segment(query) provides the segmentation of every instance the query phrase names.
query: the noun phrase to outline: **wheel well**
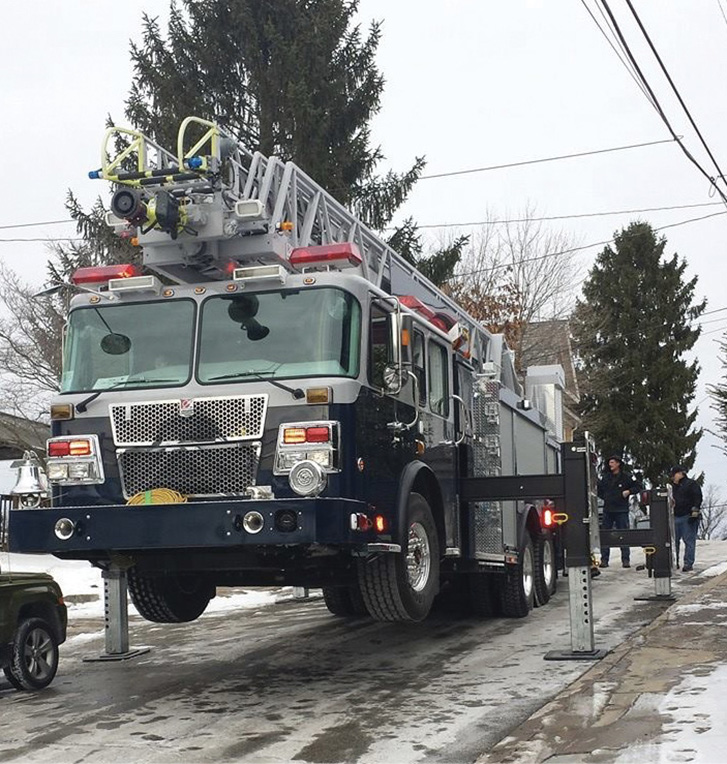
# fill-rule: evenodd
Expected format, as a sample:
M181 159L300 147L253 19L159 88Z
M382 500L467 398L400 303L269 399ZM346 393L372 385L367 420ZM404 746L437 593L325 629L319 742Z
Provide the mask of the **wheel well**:
M439 541L440 551L443 556L446 545L446 536L444 518L444 506L440 486L434 475L429 470L423 469L416 474L411 490L423 496L428 503L430 507L436 527Z
M539 515L536 508L532 505L526 505L525 510L526 515L525 524L526 529L533 539L537 538L542 533L542 529Z
M42 602L34 602L22 606L19 611L18 616L18 623L29 618L39 618L47 622L49 626L53 629L54 634L59 641L61 640L61 627L58 615L54 608L50 603Z

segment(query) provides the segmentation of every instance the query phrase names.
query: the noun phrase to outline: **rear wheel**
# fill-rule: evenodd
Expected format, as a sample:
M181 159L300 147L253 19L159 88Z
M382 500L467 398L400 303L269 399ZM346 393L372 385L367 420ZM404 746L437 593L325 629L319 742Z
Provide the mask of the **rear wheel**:
M204 577L191 574L176 574L160 576L152 576L136 572L133 568L128 571L128 588L133 604L141 616L149 621L163 623L177 623L194 621L204 612L211 599L215 594L215 587Z
M27 618L19 624L13 638L11 664L3 670L7 679L17 690L37 690L48 686L56 674L59 658L58 643L55 635L48 623L39 618Z
M527 531L518 556L517 564L507 566L501 590L502 609L504 616L519 618L526 617L534 605L535 573L534 554L532 541Z
M422 621L428 614L439 589L439 543L435 525L429 505L420 494L412 493L409 498L407 517L407 533L403 551L397 554L386 554L358 561L358 571L360 588L368 611L378 621Z
M552 534L540 534L534 541L534 564L535 606L545 605L556 590L557 580L555 547Z

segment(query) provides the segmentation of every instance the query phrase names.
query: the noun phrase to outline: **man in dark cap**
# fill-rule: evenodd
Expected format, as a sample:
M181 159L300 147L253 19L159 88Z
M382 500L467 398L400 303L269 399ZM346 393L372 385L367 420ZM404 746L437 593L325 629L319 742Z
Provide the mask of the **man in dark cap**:
M614 529L625 530L629 528L629 496L638 493L641 489L640 484L628 473L623 470L623 461L620 455L614 454L608 458L606 474L599 481L597 490L599 498L604 499L603 514L601 528L608 530ZM630 567L630 550L629 546L622 546L621 551L622 565L625 569ZM609 567L610 547L601 547L601 567Z
M672 491L674 506L675 542L676 565L679 570L680 540L684 540L684 564L682 570L686 572L692 571L695 558L696 539L701 515L702 492L698 482L686 476L686 468L680 465L672 468L670 473L673 484Z

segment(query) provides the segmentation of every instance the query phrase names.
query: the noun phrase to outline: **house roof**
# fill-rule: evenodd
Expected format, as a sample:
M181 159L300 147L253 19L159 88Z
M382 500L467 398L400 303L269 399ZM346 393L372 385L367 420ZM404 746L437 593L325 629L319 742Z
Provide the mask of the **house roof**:
M0 448L21 450L32 449L40 453L45 452L46 440L50 435L50 428L47 424L12 415L4 412L0 412Z

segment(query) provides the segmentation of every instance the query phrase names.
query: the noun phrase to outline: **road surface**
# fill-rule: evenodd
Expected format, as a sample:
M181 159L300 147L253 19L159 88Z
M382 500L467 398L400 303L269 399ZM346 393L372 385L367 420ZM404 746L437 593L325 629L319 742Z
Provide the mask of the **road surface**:
M548 606L534 610L527 619L453 620L440 614L417 626L382 624L363 619L345 620L329 615L321 599L296 601L244 611L207 613L195 623L183 625L151 625L130 612L131 647L148 646L152 650L142 657L119 663L86 663L81 659L104 651L101 619L71 619L68 641L61 648L61 665L54 684L39 694L16 692L0 679L0 762L226 762L472 762L589 667L591 662L545 662L543 656L550 649L569 649L567 580L560 579L558 592ZM633 597L653 594L653 582L642 572L611 567L594 581L596 647L610 649L661 613L667 603L634 601ZM697 572L726 558L727 545L718 542L699 546ZM674 589L677 594L697 579L676 573ZM634 550L633 561L639 563L642 551Z

